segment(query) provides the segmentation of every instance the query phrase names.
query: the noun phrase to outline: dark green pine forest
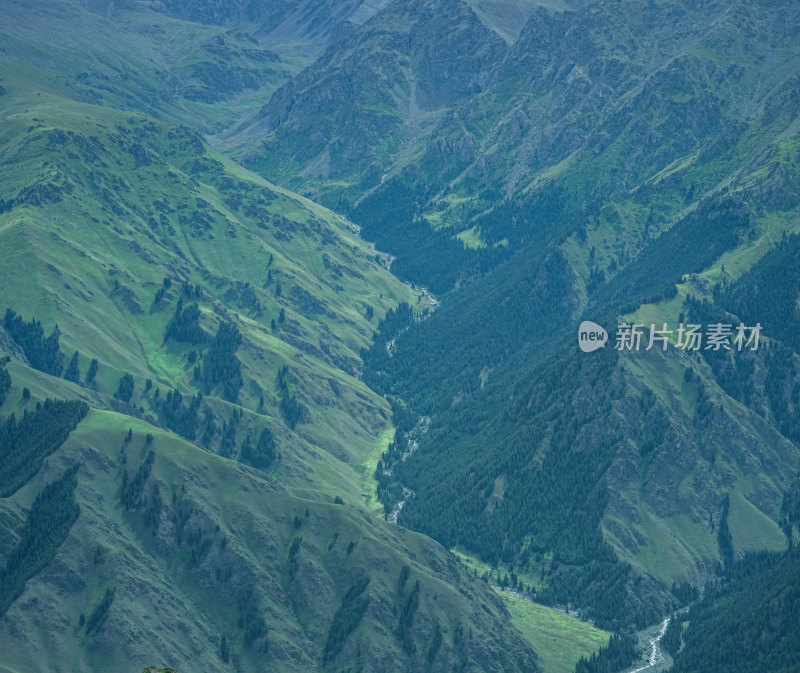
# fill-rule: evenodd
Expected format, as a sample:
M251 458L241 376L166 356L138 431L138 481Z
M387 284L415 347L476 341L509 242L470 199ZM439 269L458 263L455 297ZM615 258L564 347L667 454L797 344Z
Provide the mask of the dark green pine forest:
M617 673L636 671L783 673L800 670L798 555L800 493L800 6L778 1L496 0L210 1L9 0L2 3L0 70L0 671L169 671ZM575 339L582 321L596 322L609 334L606 346L585 354ZM618 348L619 325L637 325L640 348ZM683 337L695 325L704 341L688 349ZM715 345L709 325L728 336Z

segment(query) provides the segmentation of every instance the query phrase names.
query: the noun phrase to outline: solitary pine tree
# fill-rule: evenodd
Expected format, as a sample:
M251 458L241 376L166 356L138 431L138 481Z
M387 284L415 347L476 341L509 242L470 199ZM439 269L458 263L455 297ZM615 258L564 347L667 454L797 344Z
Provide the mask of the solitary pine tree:
M85 382L87 386L91 386L94 383L99 366L98 360L95 358L93 358L88 369Z
M79 355L77 349L73 354L71 359L63 376L65 380L77 383L80 379L79 364Z
M131 373L127 373L120 379L117 391L115 393L114 397L125 402L130 402L134 391L134 382Z
M230 651L228 643L225 635L223 635L221 641L220 655L222 660L225 664L229 663L230 659Z

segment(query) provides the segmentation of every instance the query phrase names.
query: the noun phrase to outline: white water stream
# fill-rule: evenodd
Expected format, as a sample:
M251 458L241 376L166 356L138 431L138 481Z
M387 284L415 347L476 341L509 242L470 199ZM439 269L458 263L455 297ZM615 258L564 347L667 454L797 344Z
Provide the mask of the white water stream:
M660 630L658 634L650 640L650 645L651 647L648 659L648 663L638 668L634 669L631 673L641 673L650 669L663 662L664 660L664 656L661 650L660 643L665 633L670 622L670 618L668 616L663 622Z

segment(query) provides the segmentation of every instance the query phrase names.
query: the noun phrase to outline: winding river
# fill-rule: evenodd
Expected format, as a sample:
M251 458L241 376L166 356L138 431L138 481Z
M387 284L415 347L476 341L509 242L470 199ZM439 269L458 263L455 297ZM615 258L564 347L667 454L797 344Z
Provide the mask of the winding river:
M664 656L661 650L660 643L665 633L670 622L670 618L668 616L662 623L660 631L650 641L650 653L646 664L629 672L632 673L641 673L653 668L664 661Z

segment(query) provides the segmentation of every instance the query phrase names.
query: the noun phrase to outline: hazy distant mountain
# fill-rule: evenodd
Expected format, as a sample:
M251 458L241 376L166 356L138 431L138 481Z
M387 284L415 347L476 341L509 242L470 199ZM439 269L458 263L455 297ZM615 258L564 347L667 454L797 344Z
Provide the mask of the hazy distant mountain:
M188 3L175 0L162 0L147 5L162 10L175 17L200 23L234 28L252 35L264 44L285 51L297 51L301 49L310 55L318 55L329 45L337 41L389 4L389 0L327 0L320 2L309 0L298 2L291 0L238 0L231 2L220 0L204 0Z

